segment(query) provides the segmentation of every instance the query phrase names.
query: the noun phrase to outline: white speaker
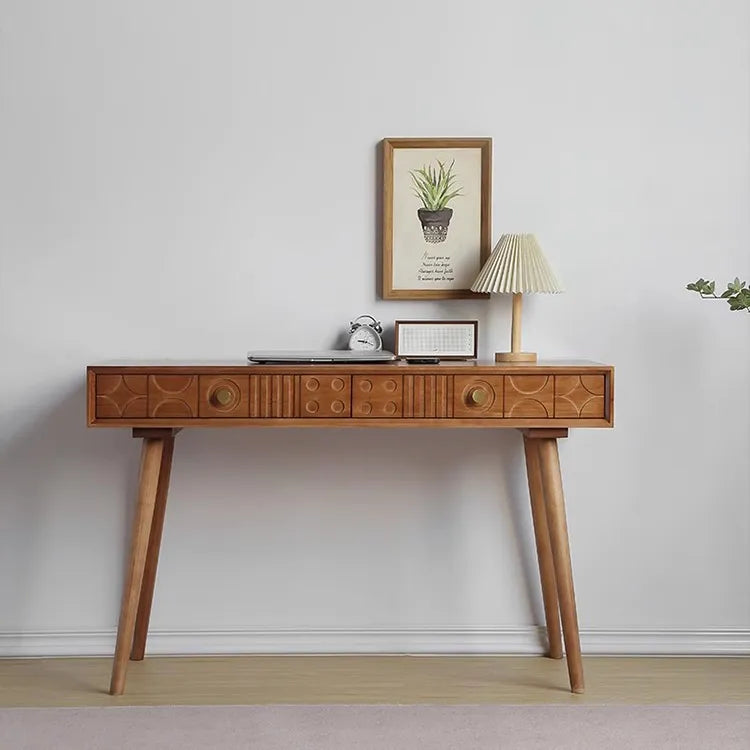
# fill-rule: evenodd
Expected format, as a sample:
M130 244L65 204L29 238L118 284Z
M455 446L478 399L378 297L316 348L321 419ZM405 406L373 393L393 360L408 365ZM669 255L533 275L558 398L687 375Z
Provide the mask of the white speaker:
M395 325L395 353L398 357L406 359L413 358L467 359L477 358L478 321L406 320L396 320Z

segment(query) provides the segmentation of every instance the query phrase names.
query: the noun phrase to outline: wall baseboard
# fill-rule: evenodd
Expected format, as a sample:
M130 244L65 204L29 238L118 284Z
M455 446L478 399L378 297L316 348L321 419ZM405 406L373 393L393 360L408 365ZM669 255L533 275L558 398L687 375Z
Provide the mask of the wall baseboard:
M545 640L544 628L533 627L478 629L465 628L336 630L332 629L285 629L198 631L154 631L149 635L148 653L154 655L271 654L484 654L535 655L543 653ZM582 652L589 655L750 656L750 629L688 630L623 630L581 630ZM0 632L0 657L111 656L114 650L115 630L93 631L31 632Z

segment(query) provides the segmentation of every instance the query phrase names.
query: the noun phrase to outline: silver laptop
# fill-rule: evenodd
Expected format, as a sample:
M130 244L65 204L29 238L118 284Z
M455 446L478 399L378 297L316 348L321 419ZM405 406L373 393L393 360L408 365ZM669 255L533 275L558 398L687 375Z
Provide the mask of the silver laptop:
M386 351L319 350L315 351L282 351L266 350L248 352L248 361L256 363L376 363L393 361L397 358L392 352Z

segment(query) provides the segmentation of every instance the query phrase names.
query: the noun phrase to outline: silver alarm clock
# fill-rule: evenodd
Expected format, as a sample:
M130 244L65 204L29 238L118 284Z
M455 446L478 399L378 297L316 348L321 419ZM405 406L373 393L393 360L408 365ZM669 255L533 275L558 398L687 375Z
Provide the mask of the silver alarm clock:
M382 324L372 316L368 315L360 315L354 321L350 322L348 349L356 351L378 351L382 350Z

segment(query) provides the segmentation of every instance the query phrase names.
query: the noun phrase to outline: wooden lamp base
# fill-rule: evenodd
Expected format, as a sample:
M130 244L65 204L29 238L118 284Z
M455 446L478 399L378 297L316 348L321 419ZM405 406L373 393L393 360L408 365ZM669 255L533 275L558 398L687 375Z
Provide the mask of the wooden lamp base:
M525 352L499 352L495 353L495 363L533 363L537 362L537 353Z

